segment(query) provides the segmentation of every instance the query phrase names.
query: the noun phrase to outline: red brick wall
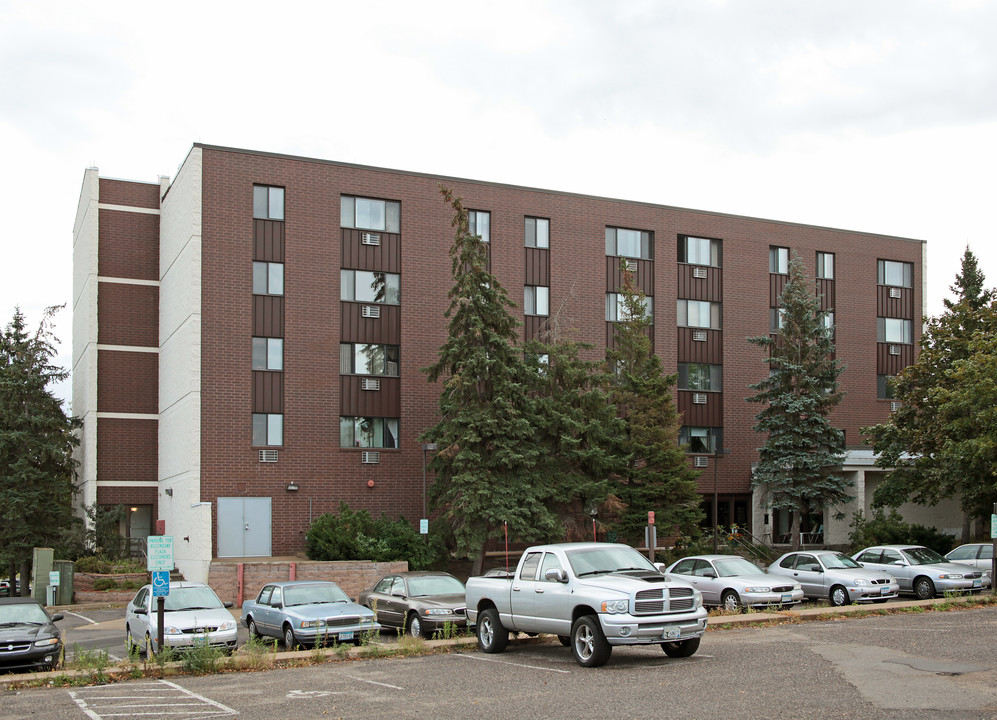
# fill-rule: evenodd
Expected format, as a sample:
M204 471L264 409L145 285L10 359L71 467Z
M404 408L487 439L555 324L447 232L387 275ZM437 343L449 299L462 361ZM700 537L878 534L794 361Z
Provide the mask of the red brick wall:
M99 238L98 275L108 277L153 280L159 280L159 215L102 209L99 212Z
M159 196L160 188L158 184L136 182L101 178L99 182L99 202L103 204L111 204L155 209L159 209Z
M99 450L97 457L97 481L156 481L158 477L158 449L157 420L105 418L98 419L97 432L97 442ZM135 493L144 492L145 488L134 489ZM130 499L121 502L132 502Z
M102 344L158 347L158 288L154 286L124 284L109 282L100 282L98 289L98 342Z
M100 412L138 413L154 414L158 412L158 353L134 352L107 350L98 350L98 388L97 407Z

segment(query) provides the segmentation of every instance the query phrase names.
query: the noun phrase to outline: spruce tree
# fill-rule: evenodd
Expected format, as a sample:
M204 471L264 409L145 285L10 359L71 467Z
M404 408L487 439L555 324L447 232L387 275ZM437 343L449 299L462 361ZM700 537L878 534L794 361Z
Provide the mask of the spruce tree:
M529 392L532 382L518 338L518 323L508 309L515 307L502 285L489 271L487 248L479 236L470 234L467 211L450 189L440 188L444 198L453 207L455 236L450 252L453 280L447 312L449 333L436 363L425 369L430 382L443 381L439 404L439 422L421 438L439 445L429 467L436 473L431 497L451 529L457 551L474 559L473 573L480 573L487 541L502 534L505 522L510 536L526 542L543 541L563 535L563 528L548 505L555 491L543 472L541 445L537 441L534 401Z
M794 254L789 266L789 278L780 299L781 326L776 338L769 336L747 338L749 342L768 351L769 375L749 388L757 392L746 400L764 405L754 429L766 436L752 480L752 486L763 491L763 505L771 509L784 509L792 512L791 541L794 548L799 547L801 517L808 511L819 511L848 501L850 483L838 471L844 454L844 434L831 423L829 415L843 397L837 381L844 367L834 356L832 332L825 324L829 312L820 310L820 302L813 291L813 282L807 278L799 257Z
M693 469L678 442L680 418L672 395L677 376L665 374L660 358L652 352L650 333L652 319L644 293L637 287L632 272L621 262L622 280L620 318L615 327L614 346L606 353L613 372L610 378L610 396L624 424L619 453L625 462L614 492L625 507L617 524L617 530L629 543L636 544L642 542L648 511L655 511L657 530L667 535L694 534L703 516L696 488L697 471Z

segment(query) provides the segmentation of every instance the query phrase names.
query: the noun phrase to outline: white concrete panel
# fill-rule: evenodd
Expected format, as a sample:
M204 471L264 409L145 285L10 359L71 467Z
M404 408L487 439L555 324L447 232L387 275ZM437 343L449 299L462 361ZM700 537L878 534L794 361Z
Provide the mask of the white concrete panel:
M178 255L172 258L172 265L160 281L159 344L163 346L173 341L173 337L179 328L190 322L192 318L200 318L201 298L201 243L199 238L195 238L183 245ZM200 336L196 341L200 344ZM190 337L184 340L190 342Z
M194 581L206 581L211 558L212 536L210 503L201 503L199 497L199 475L194 472L172 477L161 483L159 502L159 515L165 522L166 534L174 536L174 562L186 579ZM172 492L172 496L166 494L167 488Z
M186 323L180 326L160 349L159 368L160 389L159 394L159 408L160 414L193 394L199 396L201 359L200 340L201 333L200 316L191 316ZM199 408L198 414L187 419L192 422L199 422Z
M200 465L199 461L200 445L199 405L200 399L198 394L188 394L180 400L162 411L159 418L159 449L158 476L165 489L175 478L186 476L199 476ZM196 497L196 501L200 500L198 485Z

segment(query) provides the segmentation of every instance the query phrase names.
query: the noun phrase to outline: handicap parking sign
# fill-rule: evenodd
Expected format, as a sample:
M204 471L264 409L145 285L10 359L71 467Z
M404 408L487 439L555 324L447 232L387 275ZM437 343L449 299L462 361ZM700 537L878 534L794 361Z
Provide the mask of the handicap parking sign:
M168 596L169 594L169 571L154 571L152 574L152 581L153 597Z

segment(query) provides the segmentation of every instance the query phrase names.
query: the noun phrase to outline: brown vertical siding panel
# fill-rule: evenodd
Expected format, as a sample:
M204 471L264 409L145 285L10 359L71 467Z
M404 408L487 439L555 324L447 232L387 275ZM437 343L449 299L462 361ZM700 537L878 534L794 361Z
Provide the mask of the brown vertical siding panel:
M525 248L525 285L540 286L550 286L549 258L550 254L548 250L533 248Z
M707 392L707 404L693 404L694 391L678 390L677 409L682 415L682 425L701 427L721 427L723 423L723 394L716 392Z
M548 329L548 324L549 318L545 316L540 316L526 315L524 318L524 339L545 339Z
M914 345L910 344L881 343L877 343L877 374L882 374L895 375L914 362ZM900 355L889 355L889 349L891 345L900 349Z
M253 337L284 337L284 297L278 296L253 295Z
M654 296L654 265L652 261L627 258L632 263L636 263L636 270L634 274L634 280L637 285L646 296ZM606 256L606 283L607 293L619 293L623 285L623 273L620 268L621 258L612 256Z
M401 318L400 305L379 305L380 311L380 318L366 318L361 315L363 303L349 302L340 302L340 340L344 342L401 345Z
M788 281L788 275L774 274L770 274L770 300L769 307L779 307L781 295Z
M680 327L678 331L678 339L677 346L678 362L688 362L718 364L722 364L722 353L723 345L722 330L705 330L707 337L706 342L693 340L693 333L698 331L692 328Z
M285 262L284 249L285 243L284 239L285 225L284 221L278 221L262 219L253 219L253 260L267 262Z
M341 228L341 268L396 273L400 273L401 265L401 236L395 233L377 232L380 237L380 245L364 245L361 241L361 237L364 232L375 232L346 228Z
M909 288L900 288L901 298L890 298L890 292L892 288L888 286L877 286L877 316L904 319L913 319L914 297L913 290Z
M816 284L816 291L821 303L819 308L823 311L835 309L835 281L830 279L817 279Z
M253 371L253 413L284 413L283 400L284 373L280 372L268 371Z
M707 278L694 278L693 273L695 268L704 266L678 264L678 282L677 286L678 298L717 302L722 302L722 272L721 268L707 267Z
M393 377L379 377L380 383L380 390L372 391L362 389L362 381L364 376L350 375L341 375L340 380L341 415L351 417L360 416L383 417L395 418L400 417L401 409L400 379Z

